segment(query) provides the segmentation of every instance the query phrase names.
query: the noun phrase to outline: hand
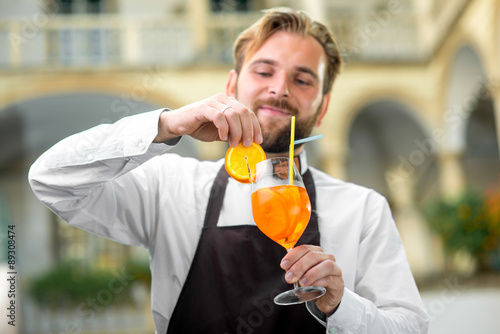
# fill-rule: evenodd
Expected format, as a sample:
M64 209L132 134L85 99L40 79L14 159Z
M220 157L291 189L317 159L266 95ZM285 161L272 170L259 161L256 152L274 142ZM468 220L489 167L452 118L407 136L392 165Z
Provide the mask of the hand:
M321 297L315 300L318 309L328 316L332 314L339 304L343 296L344 284L340 267L337 265L335 257L331 254L326 253L318 246L306 245L302 245L294 248L288 252L281 262L281 267L286 271L285 278L287 282L291 284L298 281L301 286L321 286L326 288L326 293Z
M263 141L260 126L255 113L233 98L223 94L218 94L209 98L183 107L169 112L165 112L161 114L158 128L158 135L153 142L162 142L183 135L189 135L201 141L214 141L218 140L227 141L235 148L241 140L245 146L250 146L253 141L259 144Z

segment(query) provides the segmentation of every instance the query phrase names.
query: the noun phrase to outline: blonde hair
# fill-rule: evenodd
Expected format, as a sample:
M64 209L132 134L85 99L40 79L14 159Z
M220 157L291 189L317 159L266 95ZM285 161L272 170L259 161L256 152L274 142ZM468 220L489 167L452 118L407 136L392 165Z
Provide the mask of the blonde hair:
M333 83L340 71L342 64L342 58L336 41L326 26L314 20L305 12L300 10L296 11L291 9L290 8L275 8L265 11L265 15L255 23L240 34L234 44L233 53L235 64L235 70L239 74L246 57L255 53L271 35L279 31L285 31L298 34L304 36L312 36L319 42L325 52L327 60L327 65L325 71L323 90L323 95L328 93L332 89Z

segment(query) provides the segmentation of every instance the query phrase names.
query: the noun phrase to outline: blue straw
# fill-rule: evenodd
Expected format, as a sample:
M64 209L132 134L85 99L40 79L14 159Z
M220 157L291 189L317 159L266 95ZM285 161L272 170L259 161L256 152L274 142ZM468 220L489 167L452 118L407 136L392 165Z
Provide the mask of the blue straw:
M320 139L324 136L320 135L317 135L315 136L314 136L297 140L294 141L294 143L295 145L311 141L315 140Z

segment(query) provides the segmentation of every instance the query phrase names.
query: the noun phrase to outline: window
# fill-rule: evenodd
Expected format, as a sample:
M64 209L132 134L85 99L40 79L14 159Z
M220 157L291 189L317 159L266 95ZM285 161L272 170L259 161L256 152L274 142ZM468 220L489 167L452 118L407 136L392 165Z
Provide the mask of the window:
M214 12L236 12L249 11L251 8L250 4L251 0L211 0L211 10Z
M52 7L55 9L56 13L61 14L96 14L100 13L107 12L106 7L107 0L57 0Z

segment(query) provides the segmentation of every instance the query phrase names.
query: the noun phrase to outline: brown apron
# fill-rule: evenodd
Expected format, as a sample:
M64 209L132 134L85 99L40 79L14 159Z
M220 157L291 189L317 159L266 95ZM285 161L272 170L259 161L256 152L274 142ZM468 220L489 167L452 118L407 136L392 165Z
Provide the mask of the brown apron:
M307 310L305 305L279 306L273 303L274 296L293 287L284 280L284 272L280 267L280 261L286 255L286 250L263 234L256 226L248 225L225 227L218 227L217 224L228 180L228 175L223 165L212 186L203 228L197 249L186 280L169 323L167 334L202 333L226 334L239 333L325 333L325 329ZM319 245L320 238L317 221L315 189L311 173L308 169L303 176L304 183L311 201L312 213L307 228L297 244L308 244Z

